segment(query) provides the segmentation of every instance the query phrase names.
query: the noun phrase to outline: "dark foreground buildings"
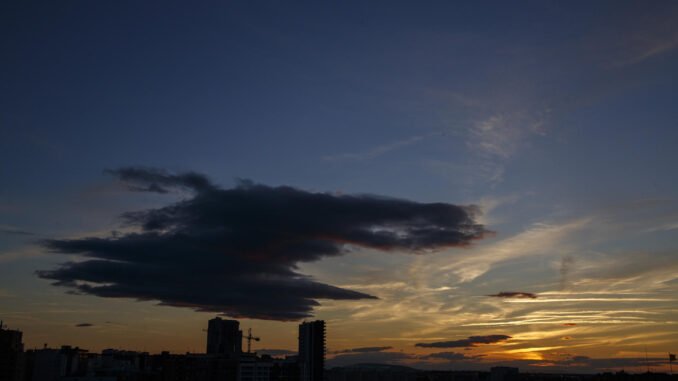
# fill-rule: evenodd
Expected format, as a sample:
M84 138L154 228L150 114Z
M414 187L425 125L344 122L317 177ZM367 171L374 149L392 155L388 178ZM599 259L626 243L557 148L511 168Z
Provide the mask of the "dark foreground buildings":
M18 381L22 379L23 373L23 355L22 332L14 330L9 330L4 328L2 321L0 321L0 381Z
M215 318L208 322L206 354L172 354L168 352L152 355L146 352L142 352L107 349L97 354L77 347L63 346L59 349L47 348L23 351L22 332L0 328L0 381L302 381L302 369L307 369L305 380L322 381L324 373L324 321L305 323L300 326L300 348L304 353L304 368L298 356L287 356L283 359L242 352L242 334L238 321Z
M299 356L287 356L283 359L242 352L242 332L237 321L216 318L209 321L207 354L171 354L167 352L152 354L141 352L107 349L99 353L91 353L78 347L64 346L58 349L46 348L23 351L22 332L0 327L0 381L655 381L678 381L678 376L654 373L630 374L621 372L595 375L519 373L517 368L497 367L490 372L466 371L423 371L407 367L381 364L360 364L342 368L324 369L325 351L325 321L304 322L299 327Z

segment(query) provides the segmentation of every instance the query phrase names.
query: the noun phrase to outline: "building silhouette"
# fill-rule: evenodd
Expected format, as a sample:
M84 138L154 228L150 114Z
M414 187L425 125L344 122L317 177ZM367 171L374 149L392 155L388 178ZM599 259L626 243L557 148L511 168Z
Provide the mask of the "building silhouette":
M16 381L21 380L23 373L23 354L22 333L21 331L5 329L0 320L0 381Z
M299 325L298 349L300 370L301 376L301 381L323 381L324 377L325 343L325 322L321 320L310 322L305 322Z
M236 320L224 320L218 317L209 320L208 326L207 345L207 354L238 354L242 353L242 332L239 328L239 322Z

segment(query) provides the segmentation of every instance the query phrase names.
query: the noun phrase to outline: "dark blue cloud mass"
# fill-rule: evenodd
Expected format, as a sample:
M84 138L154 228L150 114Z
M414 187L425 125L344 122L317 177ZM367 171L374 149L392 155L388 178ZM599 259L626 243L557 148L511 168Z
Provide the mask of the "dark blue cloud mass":
M124 213L123 219L125 226L137 229L135 233L113 234L109 238L54 239L42 241L43 246L51 252L80 255L88 260L66 263L54 270L36 272L39 276L82 293L100 296L159 301L163 305L186 307L238 317L280 320L296 320L310 316L319 299L353 299L376 298L370 295L321 283L296 271L298 263L316 261L324 257L343 255L348 245L391 251L422 253L446 247L469 245L474 239L482 239L486 231L474 219L476 208L442 203L422 203L369 195L336 195L308 192L289 187L271 187L243 181L233 189L221 189L202 175L193 172L173 174L163 170L139 168L123 168L106 172L116 176L134 190L164 193L180 187L192 191L192 197L160 208Z

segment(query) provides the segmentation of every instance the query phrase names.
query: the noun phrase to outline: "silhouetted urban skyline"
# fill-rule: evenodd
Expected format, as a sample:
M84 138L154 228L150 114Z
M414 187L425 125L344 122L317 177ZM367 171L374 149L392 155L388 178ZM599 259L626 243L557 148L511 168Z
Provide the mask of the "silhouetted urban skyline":
M325 322L320 320L300 323L297 353L279 357L242 350L243 335L237 320L228 320L217 317L208 321L206 353L172 354L166 351L159 354L124 350L106 349L98 353L91 353L85 349L64 345L57 349L46 347L24 351L21 331L7 329L0 324L0 381L108 381L123 380L176 381L181 380L204 381L212 380L235 381L356 381L386 380L421 381L502 381L566 379L571 380L666 380L678 378L662 373L649 373L634 375L622 372L595 375L522 373L516 367L494 366L488 372L461 370L437 371L425 371L399 365L365 363L325 369ZM675 359L675 355L669 354L669 362Z

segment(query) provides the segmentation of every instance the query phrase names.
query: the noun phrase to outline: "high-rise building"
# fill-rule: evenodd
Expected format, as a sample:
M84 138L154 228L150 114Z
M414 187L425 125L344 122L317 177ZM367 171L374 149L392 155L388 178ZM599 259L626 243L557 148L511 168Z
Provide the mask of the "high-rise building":
M299 343L298 353L302 381L323 381L324 375L325 343L325 322L321 320L310 322L305 322L299 325L299 335L298 339Z
M209 320L207 342L207 354L240 354L242 351L242 332L239 328L239 322L236 320L224 320L218 317Z
M0 320L0 381L20 381L23 373L23 355L22 332L20 331L4 329Z

